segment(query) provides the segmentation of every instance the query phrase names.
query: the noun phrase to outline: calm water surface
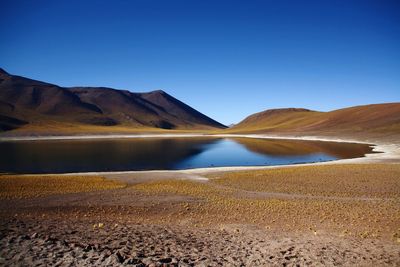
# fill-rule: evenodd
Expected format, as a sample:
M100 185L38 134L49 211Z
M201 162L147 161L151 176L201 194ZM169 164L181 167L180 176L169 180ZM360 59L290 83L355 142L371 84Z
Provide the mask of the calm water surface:
M292 164L327 161L344 158L361 157L372 150L368 145L327 142L257 139L243 138L151 138L147 139L81 140L28 141L14 141L0 142L0 172L19 173L54 173L77 172L111 171L148 170L173 170L206 167L237 166L255 166Z

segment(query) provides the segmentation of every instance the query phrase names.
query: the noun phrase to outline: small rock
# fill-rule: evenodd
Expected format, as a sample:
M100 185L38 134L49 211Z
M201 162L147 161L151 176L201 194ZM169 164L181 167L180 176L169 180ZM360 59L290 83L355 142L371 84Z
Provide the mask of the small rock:
M145 255L141 252L133 252L132 255L132 257L137 258L145 258Z
M32 234L30 238L33 239L37 238L38 236L38 234L36 232Z
M153 263L153 262L151 258L143 258L145 259L141 259L142 263L146 264L144 265L149 265Z
M105 265L108 266L115 265L119 265L120 263L118 257L116 255L112 255L108 257L104 262Z

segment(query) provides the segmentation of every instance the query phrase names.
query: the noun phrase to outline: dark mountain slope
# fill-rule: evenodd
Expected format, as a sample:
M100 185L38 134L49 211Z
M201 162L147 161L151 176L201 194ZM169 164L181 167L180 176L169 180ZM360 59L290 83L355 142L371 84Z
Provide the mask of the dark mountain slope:
M5 117L4 121L17 120L25 123L15 123L11 126L0 127L2 131L22 127L27 124L42 125L67 123L70 128L75 125L89 125L112 126L118 125L126 127L139 128L143 127L171 129L199 129L224 128L224 126L195 110L164 92L158 91L147 93L134 93L127 91L101 87L90 88L86 87L63 88L55 85L18 76L11 75L0 68L0 115ZM159 104L155 100L162 98Z
M113 118L120 122L145 125L146 126L169 129L176 128L192 128L201 125L219 128L224 128L223 125L213 120L164 92L160 90L147 93L134 93L127 91L108 88L95 88L75 87L68 89L78 96L83 101L95 105L102 110L104 114Z
M92 105L81 102L77 96L65 89L52 84L50 84L22 77L7 74L3 69L0 73L0 108L4 109L21 110L27 110L38 113L54 115L65 115L85 113L102 113L99 109Z
M201 113L189 106L184 103L161 90L156 90L158 91L154 91L147 93L143 93L139 94L142 98L147 100L153 104L163 108L163 110L168 110L168 113L178 118L181 118L187 121L194 122L200 124L206 124L211 123L219 128L226 128L225 126L214 120L213 120Z

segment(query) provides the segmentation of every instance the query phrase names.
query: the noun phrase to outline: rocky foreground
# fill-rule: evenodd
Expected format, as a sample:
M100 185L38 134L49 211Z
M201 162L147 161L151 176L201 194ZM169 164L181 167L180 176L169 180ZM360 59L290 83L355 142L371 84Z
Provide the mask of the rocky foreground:
M396 164L349 165L315 166L240 172L217 173L206 176L209 180L185 180L181 177L129 175L122 174L105 179L100 177L48 176L0 176L0 266L225 266L400 266L400 165Z
M228 225L220 229L214 229L172 226L128 224L123 225L110 222L91 225L83 220L64 222L56 220L44 220L39 223L33 219L20 220L15 219L6 222L2 222L0 248L1 265L8 266L116 266L124 265L141 266L304 266L335 266L339 265L350 266L400 266L400 252L399 245L393 244L389 245L378 240L359 240L348 238L337 238L326 235L321 236L309 235L268 234L261 229L245 229L237 225Z

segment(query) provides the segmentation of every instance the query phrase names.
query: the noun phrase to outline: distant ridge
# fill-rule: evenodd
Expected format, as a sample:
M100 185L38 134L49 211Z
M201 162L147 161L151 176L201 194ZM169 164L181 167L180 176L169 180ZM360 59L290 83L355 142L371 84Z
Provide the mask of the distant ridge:
M160 90L144 93L134 93L129 91L103 87L75 87L67 88L48 83L10 74L0 67L0 131L8 131L11 135L18 134L50 135L55 134L96 133L105 134L112 133L147 132L163 130L198 131L218 130L217 133L260 133L298 135L311 135L350 136L361 135L400 136L400 103L391 103L375 104L351 107L327 112L322 112L301 108L284 108L267 110L250 115L238 124L232 125L228 128L220 123L208 117L165 92Z
M227 131L238 133L280 133L303 134L347 134L368 133L385 134L389 135L394 134L400 134L400 103L385 103L383 104L375 104L351 107L327 112L321 112L298 108L278 109L268 110L251 115Z
M9 74L4 70L0 68L0 130L4 131L26 127L51 128L55 125L62 128L64 124L70 129L75 127L94 126L106 127L115 126L137 129L145 128L164 129L184 129L188 130L199 129L223 129L225 126L199 112L163 91L159 90L147 93L133 93L129 91L102 87L80 87L66 88L47 83Z
M262 121L266 119L270 120L274 118L279 118L283 116L289 115L289 114L297 116L297 115L310 112L316 112L311 110L300 108L281 108L279 109L271 109L256 113L249 116L244 119L243 121L236 125L237 126L241 125L240 124L244 125L251 124L259 124L261 120Z

